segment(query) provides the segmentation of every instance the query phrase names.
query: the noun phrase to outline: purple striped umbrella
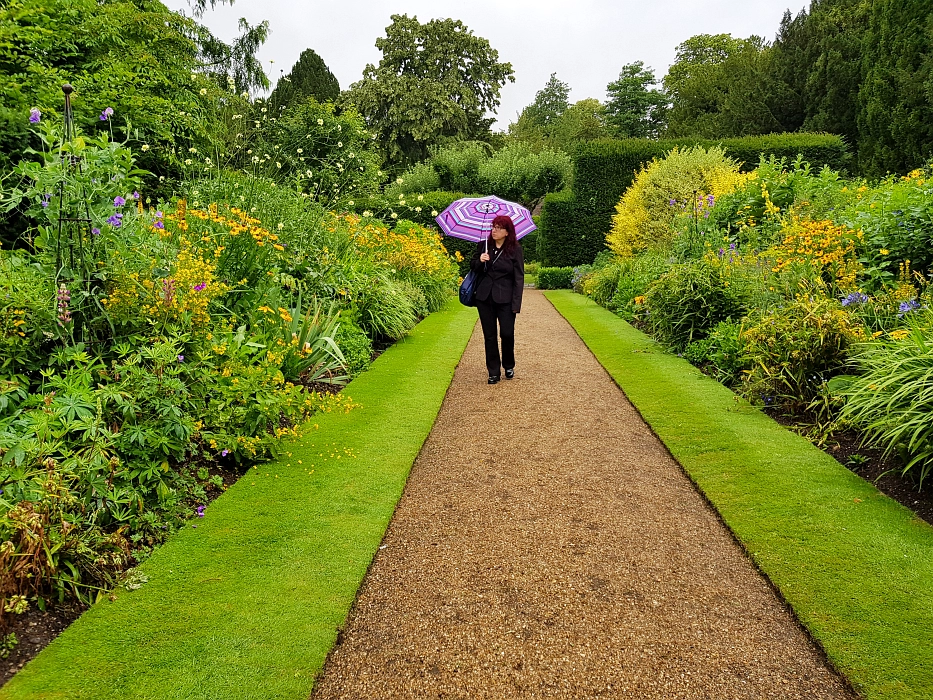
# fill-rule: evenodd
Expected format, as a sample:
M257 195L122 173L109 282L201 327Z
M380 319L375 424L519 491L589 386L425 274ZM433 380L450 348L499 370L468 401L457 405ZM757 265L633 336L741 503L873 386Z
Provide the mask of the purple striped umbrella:
M492 221L496 216L503 215L510 217L514 225L517 239L537 229L528 209L521 205L492 196L476 198L462 198L449 205L435 220L446 235L476 242L487 240L489 235Z

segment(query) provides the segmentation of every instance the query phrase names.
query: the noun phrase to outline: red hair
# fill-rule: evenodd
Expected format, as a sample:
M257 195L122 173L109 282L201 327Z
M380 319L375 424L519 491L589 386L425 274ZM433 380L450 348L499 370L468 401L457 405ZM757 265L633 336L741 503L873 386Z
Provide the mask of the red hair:
M498 215L492 220L491 227L501 227L507 231L507 236L503 244L503 248L504 252L508 252L512 250L517 243L517 239L514 225L510 217L505 215ZM490 245L496 245L490 233L488 241Z

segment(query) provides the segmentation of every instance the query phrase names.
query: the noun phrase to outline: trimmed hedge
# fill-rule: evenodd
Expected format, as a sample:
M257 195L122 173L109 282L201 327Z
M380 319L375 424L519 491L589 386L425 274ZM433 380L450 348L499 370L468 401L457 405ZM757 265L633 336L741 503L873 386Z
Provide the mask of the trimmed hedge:
M541 289L571 289L572 285L573 267L543 267L539 269L537 276L536 288Z
M544 202L538 248L539 260L546 265L575 265L591 263L598 252L605 248L604 237L610 229L615 206L642 166L655 158L662 158L673 148L720 146L747 171L754 170L762 155L772 155L792 161L799 155L817 169L825 165L835 170L845 170L852 159L841 137L827 134L794 133L715 140L692 138L658 140L638 139L614 140L605 139L583 143L574 153L573 191L548 195Z
M573 266L592 263L598 253L606 249L605 236L610 227L612 213L603 213L595 212L578 201L570 190L547 195L544 201L537 238L537 259L544 265L552 267Z

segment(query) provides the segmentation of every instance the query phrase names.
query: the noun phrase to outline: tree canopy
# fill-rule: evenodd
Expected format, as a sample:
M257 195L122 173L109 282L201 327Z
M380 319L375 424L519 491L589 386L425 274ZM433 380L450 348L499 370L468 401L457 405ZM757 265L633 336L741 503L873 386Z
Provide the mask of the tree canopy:
M268 100L275 110L288 107L311 96L319 103L336 101L340 93L339 83L324 61L314 50L309 48L303 51L298 60L287 75L281 77Z
M644 62L638 61L623 66L618 78L607 85L607 101L604 107L606 123L613 135L619 138L637 138L657 136L664 128L668 103L668 99L664 92L654 87L658 83L653 70L644 67Z
M437 19L421 24L416 17L393 15L385 36L377 39L376 46L383 54L378 66L366 65L362 80L352 85L342 97L343 102L355 106L375 133L389 163L395 165L408 164L426 158L431 146L454 140L467 140L487 137L493 120L484 116L498 107L501 87L508 81L514 81L511 64L499 61L499 55L486 39L476 36L459 20Z

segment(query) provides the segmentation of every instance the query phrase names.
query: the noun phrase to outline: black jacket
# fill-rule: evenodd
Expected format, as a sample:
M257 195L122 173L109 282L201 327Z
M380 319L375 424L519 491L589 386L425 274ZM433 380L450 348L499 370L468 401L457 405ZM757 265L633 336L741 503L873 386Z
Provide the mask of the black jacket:
M477 248L471 260L471 269L481 276L476 290L475 299L483 302L491 300L500 304L511 303L512 313L520 313L524 283L524 264L522 246L518 242L510 253L502 252L497 260L493 254L493 245L490 244L490 254L491 258L489 262L480 262L480 255L486 251L486 242L482 241L477 244Z

